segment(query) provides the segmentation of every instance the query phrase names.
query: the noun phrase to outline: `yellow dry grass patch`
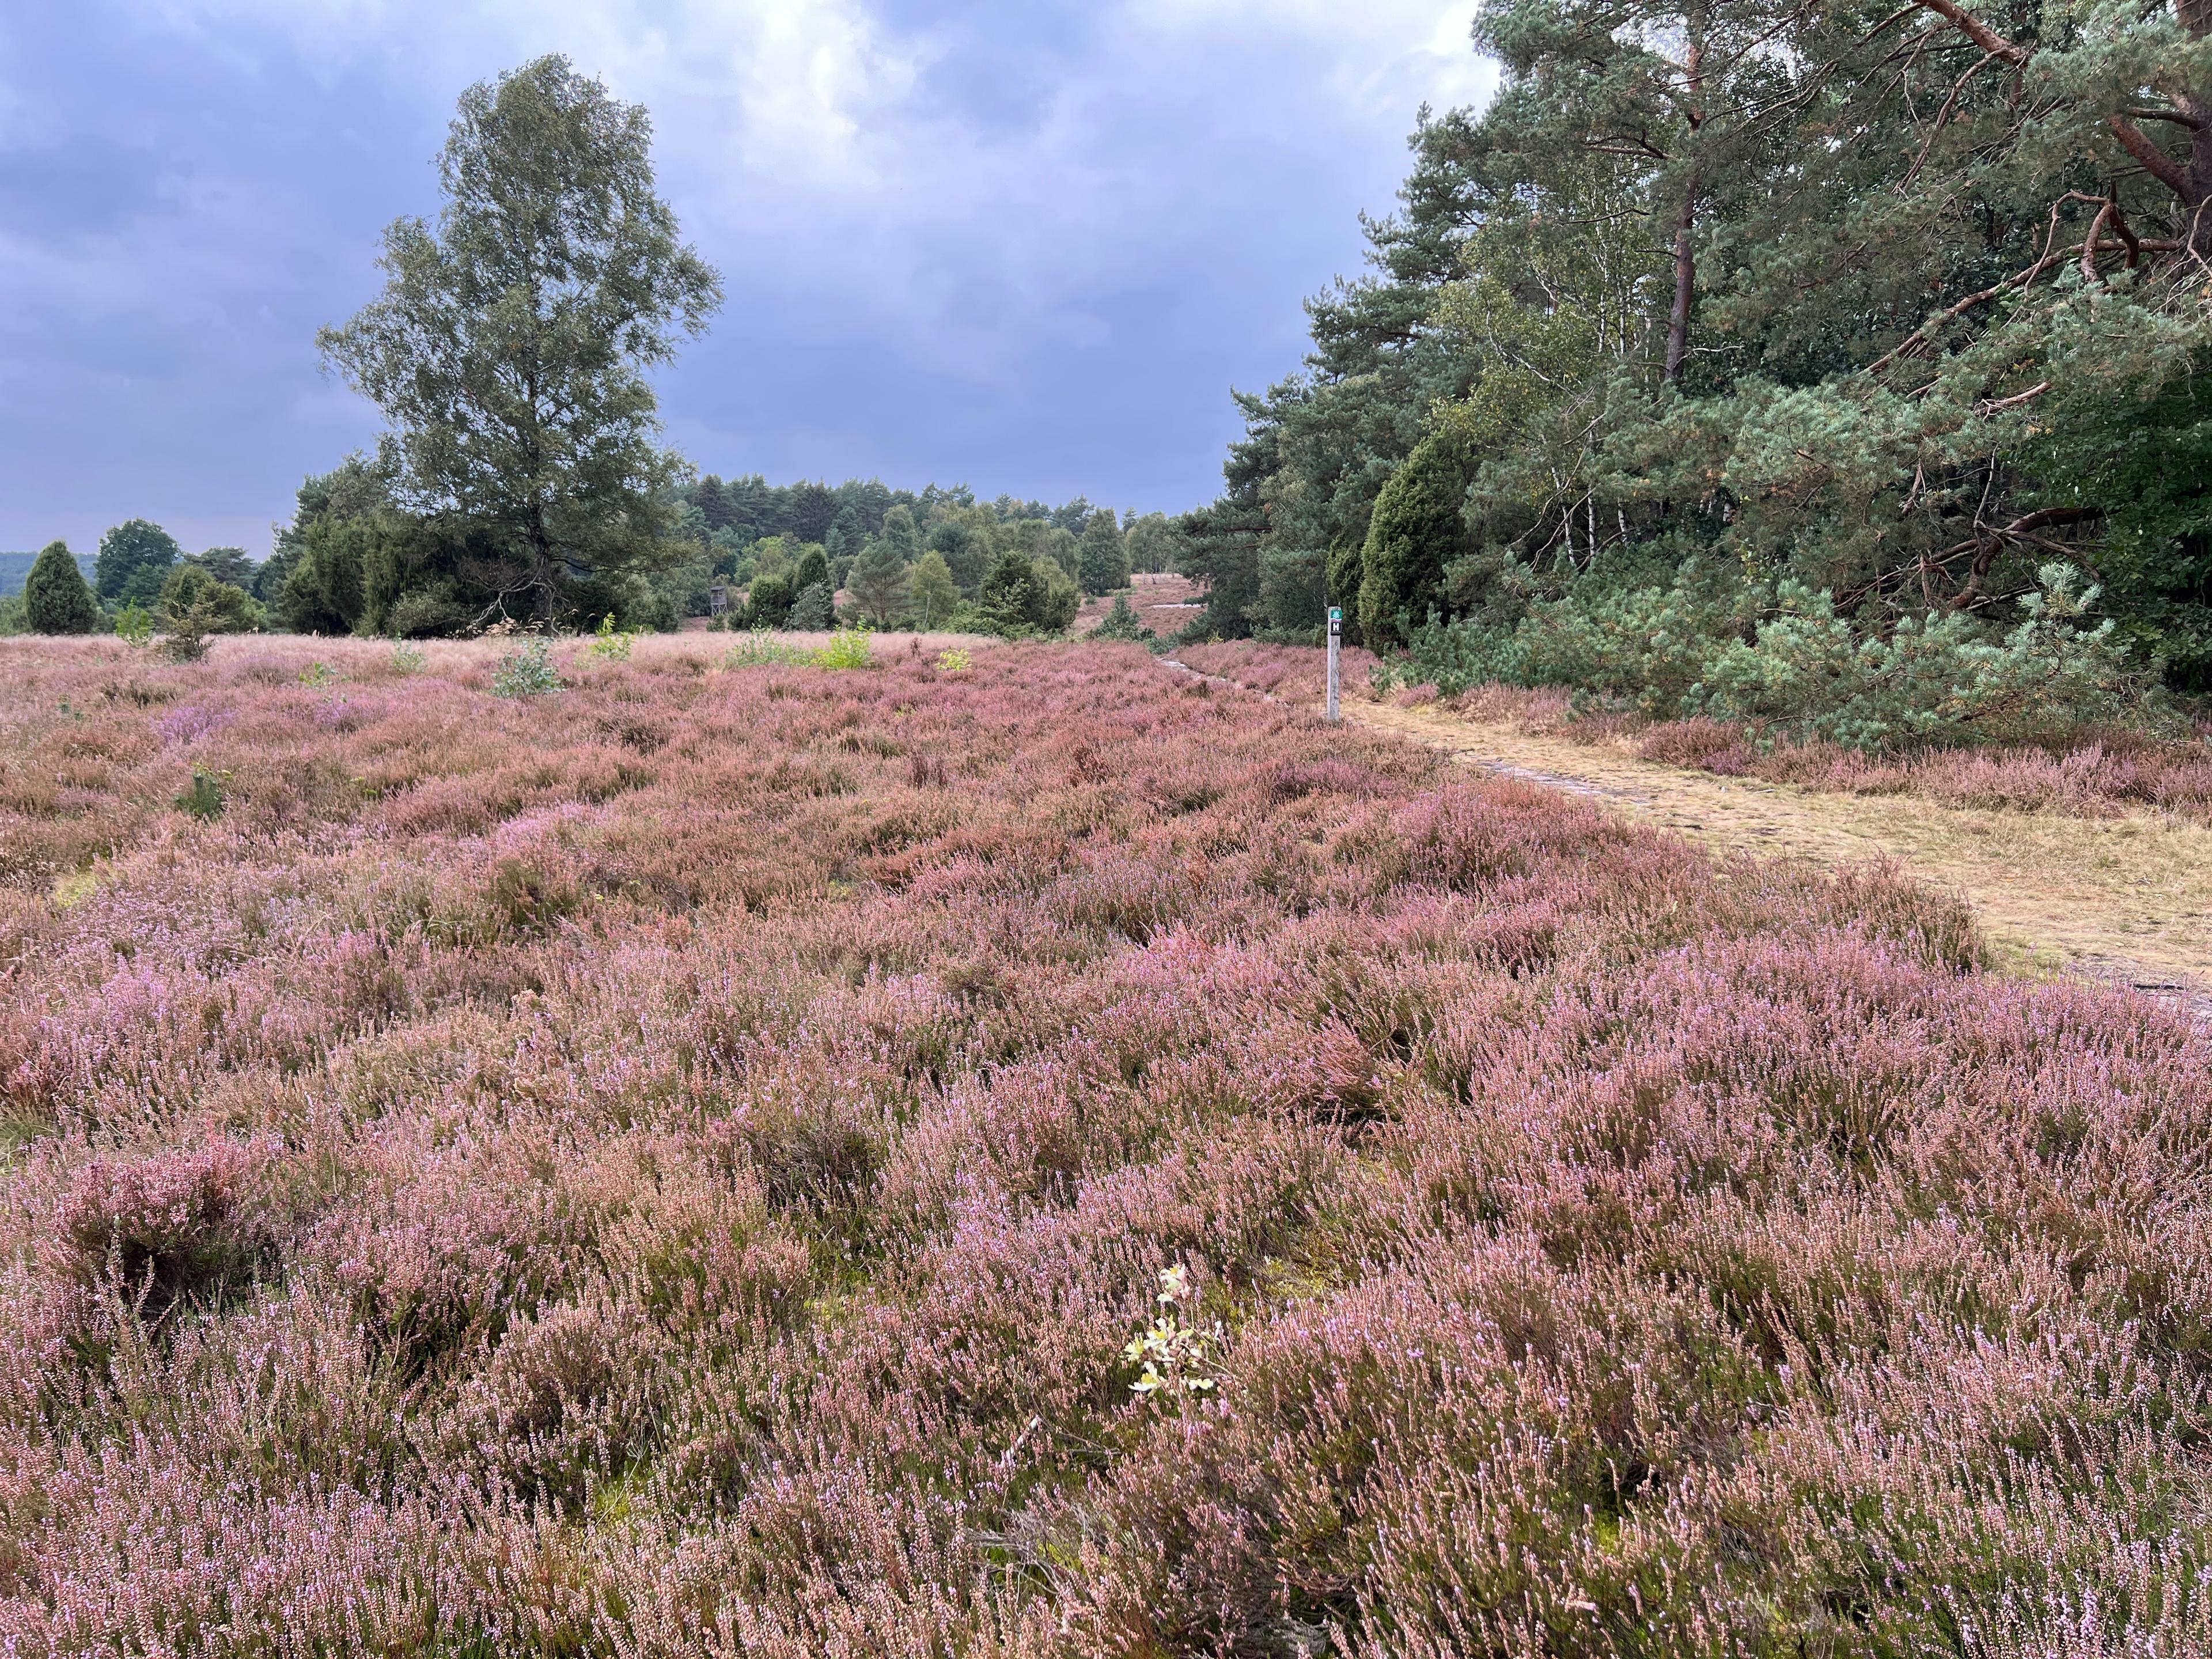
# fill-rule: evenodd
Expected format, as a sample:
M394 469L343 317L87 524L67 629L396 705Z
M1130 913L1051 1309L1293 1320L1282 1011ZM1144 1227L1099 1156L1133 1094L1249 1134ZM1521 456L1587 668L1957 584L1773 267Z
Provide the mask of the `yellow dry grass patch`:
M98 889L99 878L95 872L88 869L63 872L56 878L52 892L52 902L58 908L66 910L90 897Z
M1668 827L1713 848L1798 857L1829 865L1885 857L1900 860L1928 881L1963 892L1981 917L1992 944L2019 969L2072 971L2212 993L2212 829L2149 813L2108 818L1959 807L1911 795L1858 796L1731 778L1644 761L1621 750L1461 718L1438 710L1346 701L1347 719L1413 738L1491 769L1528 774L1601 799L1631 819Z

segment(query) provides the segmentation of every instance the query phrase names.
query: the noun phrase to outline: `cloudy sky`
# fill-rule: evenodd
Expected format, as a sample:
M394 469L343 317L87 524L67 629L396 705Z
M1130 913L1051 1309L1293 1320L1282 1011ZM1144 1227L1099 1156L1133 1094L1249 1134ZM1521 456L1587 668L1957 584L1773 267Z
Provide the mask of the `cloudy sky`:
M542 52L560 52L653 114L659 178L689 235L725 275L726 310L659 383L671 438L705 471L927 483L1175 511L1212 495L1233 421L1230 387L1259 388L1294 365L1304 335L1300 298L1359 264L1358 212L1389 210L1417 106L1480 101L1493 77L1467 42L1472 0L9 0L0 13L0 549L33 549L58 535L89 551L105 526L134 514L165 522L189 548L237 543L260 555L301 477L374 441L375 413L319 372L312 337L373 295L375 239L394 216L436 210L433 160L460 89Z

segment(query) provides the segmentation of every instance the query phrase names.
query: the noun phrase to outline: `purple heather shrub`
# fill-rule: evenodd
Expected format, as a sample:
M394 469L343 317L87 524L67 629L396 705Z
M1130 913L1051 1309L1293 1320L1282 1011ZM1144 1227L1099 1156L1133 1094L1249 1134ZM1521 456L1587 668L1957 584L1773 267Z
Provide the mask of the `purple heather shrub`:
M223 730L235 721L235 712L230 708L190 703L173 709L155 721L155 732L165 745L186 746Z
M489 694L495 643L431 647L413 676L368 642L315 641L346 699L301 682L304 642L224 639L198 665L139 664L109 641L0 642L0 1652L983 1656L1960 1654L1972 1659L2160 1659L2211 1650L2212 1040L2184 1014L2118 991L1996 978L1962 908L1891 871L1728 862L1529 786L1466 777L1429 752L1176 672L1133 647L992 647L958 675L903 657L868 675L739 667L674 636L526 702ZM2191 799L2180 757L2112 745L2095 754L1885 762L1910 786L2018 800ZM1223 646L1184 660L1301 696L1314 653ZM1783 766L1727 730L1622 731L1701 765ZM204 823L172 811L185 750L229 778L227 811Z

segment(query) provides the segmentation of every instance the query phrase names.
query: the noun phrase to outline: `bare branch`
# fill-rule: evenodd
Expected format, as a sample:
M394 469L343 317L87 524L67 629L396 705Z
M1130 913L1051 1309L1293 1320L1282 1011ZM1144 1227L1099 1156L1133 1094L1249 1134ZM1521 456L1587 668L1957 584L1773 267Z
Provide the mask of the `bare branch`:
M1934 144L1947 124L1966 87L1974 76L1997 57L1994 52L1989 52L1960 76L1936 114L1927 138L1899 189L1900 193L1913 183L1932 152Z
M1870 42L1895 25L1913 15L1922 9L1919 0L1912 0L1912 3L1907 5L1888 16L1869 31L1864 38L1866 41Z
M2079 268L2084 282L2094 283L2098 279L2096 260L2103 233L2116 209L2116 203L2107 198L2094 218L2083 246L2079 263Z
M2002 399L1985 403L1980 406L1983 412L1989 413L2021 405L2034 399L2051 389L2051 382L2045 380L2023 392Z
M1933 330L1953 320L1972 308L1997 297L2010 288L2028 286L2062 257L2066 251L2054 247L2058 207L2053 206L2051 216L2051 236L2045 251L2034 265L1958 301L1924 323L1893 349L1869 367L1868 374L1876 374L1897 360L1912 354L1923 343Z

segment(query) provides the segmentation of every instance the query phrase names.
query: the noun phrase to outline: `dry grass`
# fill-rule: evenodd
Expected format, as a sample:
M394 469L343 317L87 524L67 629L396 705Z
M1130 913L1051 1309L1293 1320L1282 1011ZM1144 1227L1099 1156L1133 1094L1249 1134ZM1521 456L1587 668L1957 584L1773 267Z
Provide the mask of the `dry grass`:
M1997 943L2026 967L2077 969L2103 976L2212 988L2212 826L2163 814L2072 813L1961 806L1923 795L1838 793L1715 775L1640 759L1618 749L1462 717L1443 708L1354 702L1346 713L1360 723L1416 737L1475 763L1565 780L1597 792L1631 820L1670 829L1711 849L1804 858L1830 867L1881 858L1895 859L1923 879L1964 895Z

